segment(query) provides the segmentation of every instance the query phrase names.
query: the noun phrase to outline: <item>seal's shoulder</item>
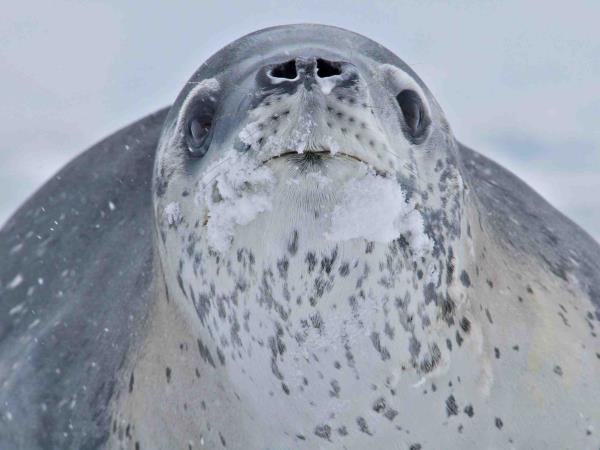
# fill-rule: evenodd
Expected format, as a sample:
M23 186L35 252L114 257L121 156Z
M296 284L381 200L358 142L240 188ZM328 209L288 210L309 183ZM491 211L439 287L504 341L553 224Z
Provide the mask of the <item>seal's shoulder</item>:
M0 448L87 448L101 440L107 427L105 413L114 385L114 376L145 314L152 275L152 174L155 151L166 110L161 110L115 133L92 147L72 161L34 194L0 230L0 385L0 403L9 420L0 420ZM55 407L63 399L73 404L69 414L55 414ZM79 431L76 436L70 433L70 426ZM75 394L74 386L84 387Z
M459 149L460 158L469 184L473 189L490 224L502 242L514 249L515 253L524 252L535 257L553 273L566 280L569 273L575 275L596 306L600 309L600 245L586 232L556 209L524 182L508 170L482 155L460 144Z

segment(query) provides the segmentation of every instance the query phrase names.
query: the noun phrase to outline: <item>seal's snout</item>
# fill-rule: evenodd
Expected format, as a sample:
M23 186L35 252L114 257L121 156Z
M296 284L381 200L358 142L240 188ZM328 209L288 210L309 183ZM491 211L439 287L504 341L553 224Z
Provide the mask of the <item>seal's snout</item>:
M358 72L355 66L349 62L327 59L316 56L298 56L298 57L279 63L267 65L260 69L256 79L263 88L271 88L276 87L285 91L292 92L296 90L298 86L302 85L309 90L317 84L329 91L333 88L339 86L347 87L357 82L359 78Z
M346 59L337 54L304 51L301 55L280 57L262 65L256 72L256 86L245 125L238 134L240 148L245 151L252 150L257 159L264 163L285 156L290 163L306 163L306 158L290 158L293 154L318 153L319 157L310 156L310 161L325 160L329 162L337 156L365 163L380 173L391 173L403 165L405 160L390 149L387 137L379 116L375 112L368 81L371 73L362 68L359 60Z

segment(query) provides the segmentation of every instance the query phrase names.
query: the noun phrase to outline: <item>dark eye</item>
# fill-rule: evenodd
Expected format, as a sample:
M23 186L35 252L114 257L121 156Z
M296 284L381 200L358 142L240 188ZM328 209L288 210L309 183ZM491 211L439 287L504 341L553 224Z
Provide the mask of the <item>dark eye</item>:
M188 134L187 138L188 146L191 155L195 157L201 157L205 155L208 149L210 142L210 133L212 124L210 120L196 117L190 120L188 126Z
M400 92L396 97L397 102L400 107L403 114L405 126L405 132L407 135L413 142L418 143L422 141L426 135L427 129L431 122L424 104L420 96L415 91L407 89Z

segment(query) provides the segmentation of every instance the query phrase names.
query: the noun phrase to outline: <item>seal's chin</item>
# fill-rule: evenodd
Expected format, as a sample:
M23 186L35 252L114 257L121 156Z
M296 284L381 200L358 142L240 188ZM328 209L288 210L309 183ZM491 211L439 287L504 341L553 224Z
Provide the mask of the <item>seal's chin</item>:
M351 161L366 165L374 171L378 176L388 176L388 171L379 168L355 155L341 151L334 152L327 148L322 148L317 150L307 150L300 152L293 150L287 150L282 152L263 161L263 164L268 164L275 161L284 159L296 165L301 169L307 169L318 166L336 159L342 159Z

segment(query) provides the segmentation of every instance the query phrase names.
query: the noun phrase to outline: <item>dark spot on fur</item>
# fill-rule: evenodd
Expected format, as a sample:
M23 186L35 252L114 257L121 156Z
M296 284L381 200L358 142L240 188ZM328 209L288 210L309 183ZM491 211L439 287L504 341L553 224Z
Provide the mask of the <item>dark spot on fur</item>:
M438 296L436 291L435 286L433 283L427 283L424 287L424 292L425 304L430 304L428 303L434 302L436 305L438 302Z
M374 403L372 407L372 408L376 413L380 413L385 410L386 405L385 400L383 397L379 397Z
M390 355L389 351L386 347L381 344L380 337L379 333L375 332L371 332L371 341L373 345L376 350L380 355L381 359L384 361L390 359Z
M464 339L462 337L458 331L456 333L456 341L460 348Z
M341 389L338 381L336 380L331 380L330 384L332 389L329 391L330 397L332 397L339 398L339 394Z
M323 327L324 325L323 320L320 313L318 312L309 316L312 326L321 332L323 331Z
M183 281L181 275L181 273L177 273L177 281L180 288L186 299L188 296L185 290L183 285Z
M290 239L288 243L288 247L287 247L289 254L293 256L297 253L298 247L298 231L294 230Z
M420 354L421 346L420 342L417 340L415 336L411 336L409 339L409 353L410 353L412 357L416 359L419 355Z
M429 354L424 359L421 363L420 368L423 373L428 373L434 370L437 366L441 360L441 352L437 344L433 343L429 350Z
M455 268L455 261L452 247L450 246L448 251L447 264L446 262L447 268L447 276L446 278L447 284L451 284L453 279L453 276Z
M533 294L533 289L528 285L526 289L529 294Z
M342 264L339 269L339 274L344 277L346 277L349 273L349 263L346 262Z
M471 328L471 324L469 320L465 317L463 317L460 321L460 326L463 331L468 334L469 333Z
M330 256L328 257L323 257L321 261L321 271L325 270L326 274L330 274L332 267L335 262L337 258L338 252L338 250L337 245L332 251Z
M498 429L502 429L503 427L503 420L502 422L501 418L496 417L495 420L495 425Z
M289 265L289 261L288 259L284 257L284 258L277 261L277 266L280 277L285 279L287 277Z
M309 273L312 273L316 265L317 261L315 254L312 252L308 252L306 255L305 261L307 264Z
M360 431L366 434L371 435L373 435L372 434L369 429L366 420L362 417L358 417L356 420L357 425L358 425Z
M325 424L321 424L316 427L314 431L314 434L319 437L323 439L330 440L331 432L331 428L329 425Z
M204 361L209 363L213 368L216 368L216 366L213 358L208 347L204 345L202 341L198 338L197 341L199 352L201 356Z
M461 273L460 278L462 284L466 287L470 287L471 285L471 281L469 276L467 272L463 270Z
M464 413L467 414L468 417L472 418L474 415L474 409L472 405L467 405L464 409Z
M455 304L453 300L447 295L445 300L441 304L442 319L449 325L454 324Z
M458 413L458 407L455 399L453 395L450 395L446 400L445 405L446 403L446 412L448 417L459 414Z
M384 415L389 421L393 421L396 416L398 415L398 411L394 409L390 408L389 408L385 411Z
M225 357L223 353L220 348L217 348L217 355L221 364L221 365L225 365Z

